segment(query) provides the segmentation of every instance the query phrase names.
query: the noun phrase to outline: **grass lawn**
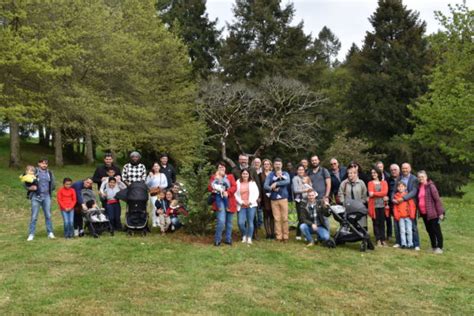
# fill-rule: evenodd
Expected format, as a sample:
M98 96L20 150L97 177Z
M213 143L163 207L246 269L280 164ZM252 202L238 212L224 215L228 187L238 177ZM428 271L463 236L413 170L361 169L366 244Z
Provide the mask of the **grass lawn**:
M255 242L251 247L240 244L236 233L234 246L216 248L210 245L209 238L191 238L180 232L160 237L156 232L146 237L128 237L122 234L111 237L106 235L97 240L89 237L67 241L62 238L62 219L55 204L53 208L53 222L57 240L46 239L43 214L39 216L36 239L32 242L26 242L30 214L28 201L18 179L21 171L6 169L8 152L2 139L0 148L0 314L162 314L167 313L198 314L314 314L318 312L340 314L474 314L474 256L472 247L474 235L474 183L465 188L467 193L463 199L446 198L447 219L442 225L445 241L445 254L438 256L430 253L428 237L421 219L419 223L422 250L418 252L386 248L364 253L358 252L359 244L349 244L330 250L318 246L309 250L300 242L292 240L288 245L263 240ZM94 168L81 166L70 166L60 169L54 169L58 181L67 175L76 180L92 173ZM34 162L43 150L29 143L24 160Z

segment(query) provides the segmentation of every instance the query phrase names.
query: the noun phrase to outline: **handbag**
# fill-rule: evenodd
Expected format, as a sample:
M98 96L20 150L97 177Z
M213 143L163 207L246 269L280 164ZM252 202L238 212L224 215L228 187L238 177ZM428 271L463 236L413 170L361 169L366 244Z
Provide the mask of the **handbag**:
M152 188L148 191L150 192L150 196L154 196L158 195L161 191L161 188L159 187L154 187L156 188Z

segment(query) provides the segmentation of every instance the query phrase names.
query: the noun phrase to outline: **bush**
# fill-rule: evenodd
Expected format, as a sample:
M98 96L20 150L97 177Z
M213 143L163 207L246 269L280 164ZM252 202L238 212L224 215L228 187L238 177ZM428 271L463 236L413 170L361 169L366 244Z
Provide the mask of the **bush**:
M207 187L212 167L209 163L202 165L195 168L191 167L184 167L181 173L184 179L184 182L188 192L188 207L189 215L183 218L184 230L188 233L195 235L203 235L209 233L214 220L213 213L210 207L207 203L208 194Z

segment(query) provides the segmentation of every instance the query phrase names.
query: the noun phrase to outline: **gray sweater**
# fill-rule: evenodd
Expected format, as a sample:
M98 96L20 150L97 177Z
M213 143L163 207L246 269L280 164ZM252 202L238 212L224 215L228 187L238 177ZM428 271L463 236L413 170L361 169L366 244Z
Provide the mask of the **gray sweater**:
M367 188L365 184L362 180L358 179L353 183L349 182L349 179L345 179L340 185L338 195L340 202L344 204L345 199L352 199L352 193L353 195L355 200L357 200L361 201L365 203L367 200Z

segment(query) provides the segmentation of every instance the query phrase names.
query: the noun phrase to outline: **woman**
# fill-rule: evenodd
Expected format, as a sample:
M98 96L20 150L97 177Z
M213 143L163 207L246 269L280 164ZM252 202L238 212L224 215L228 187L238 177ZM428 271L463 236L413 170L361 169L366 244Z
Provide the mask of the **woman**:
M422 170L417 173L419 183L418 198L418 203L417 207L421 216L423 219L425 226L430 238L432 249L435 254L443 254L443 238L440 223L444 218L445 212L437 189L434 183L428 179L427 172Z
M159 162L154 162L151 168L151 170L146 179L146 184L150 190L150 202L152 206L152 226L157 228L157 220L155 203L157 199L158 192L161 190L165 190L168 186L168 183L166 175L160 172L161 168Z
M382 171L376 168L372 168L370 172L371 174L372 180L368 182L368 214L372 219L373 223L373 227L374 233L378 246L386 246L385 237L385 220L386 216L389 216L389 209L385 207L385 203L384 198L387 197L388 191L388 185L386 181L382 179Z
M304 208L307 202L307 197L308 193L312 191L312 187L310 178L306 174L305 168L301 163L297 168L296 172L296 176L293 177L292 182L292 187L297 214L298 220L298 228L296 231L296 240L301 240L301 230L299 229L302 223L301 220L301 214L302 208Z
M214 243L215 246L220 246L222 238L222 234L225 227L225 244L232 245L232 222L234 213L237 211L237 205L235 195L237 188L235 180L232 174L226 174L226 167L224 162L218 162L215 174L211 175L208 186L208 191L214 194L221 194L221 192L215 192L213 185L216 179L221 179L229 183L229 187L224 188L222 192L222 197L228 202L224 203L216 203L215 199L212 205L212 208L215 212L217 222Z
M235 195L238 213L238 223L242 236L242 243L252 244L252 238L254 231L254 220L258 204L259 193L259 189L255 181L251 177L248 169L242 169L240 178L237 182L237 189Z
M358 178L363 181L366 187L370 179L370 177L363 172L362 168L357 162L353 161L351 161L348 166L347 169L351 168L352 167L356 168L358 174Z
M262 183L262 188L260 191L261 205L263 210L264 220L264 225L266 233L266 239L275 239L274 223L274 219L271 206L271 201L270 196L268 196L263 188L263 184L268 176L272 171L272 162L268 159L263 159L263 171L259 174L260 180L261 185Z

